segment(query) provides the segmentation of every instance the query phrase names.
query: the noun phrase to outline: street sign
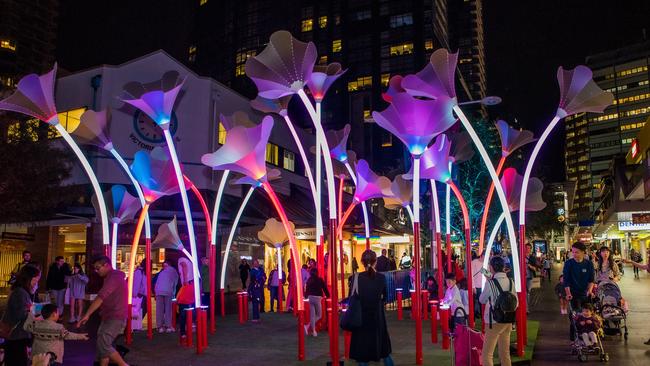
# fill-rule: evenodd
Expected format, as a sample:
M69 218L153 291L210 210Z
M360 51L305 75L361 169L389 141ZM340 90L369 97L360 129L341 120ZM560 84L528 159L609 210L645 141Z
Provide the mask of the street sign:
M650 213L633 213L632 216L632 223L635 224L646 224L650 223Z

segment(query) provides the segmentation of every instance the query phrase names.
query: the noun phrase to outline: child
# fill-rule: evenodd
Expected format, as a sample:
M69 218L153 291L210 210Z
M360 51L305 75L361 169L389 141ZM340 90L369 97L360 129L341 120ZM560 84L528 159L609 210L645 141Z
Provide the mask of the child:
M582 312L575 317L575 324L577 329L577 333L580 335L586 347L591 347L597 345L597 334L600 330L602 323L599 317L594 312L594 308L592 304L587 303L582 305Z
M428 299L431 300L437 300L438 298L438 286L436 281L434 277L430 275L430 276L427 277L426 282L424 289L428 290Z
M563 282L563 275L559 275L559 281L556 285L554 290L558 297L560 302L560 306L561 314L566 315L567 313L567 303L565 289Z
M85 296L85 291L86 285L89 281L88 277L84 273L80 263L74 263L72 275L67 278L67 280L70 296L70 316L69 323L75 323L83 316L83 303ZM77 310L77 316L75 316L75 310Z
M64 340L88 340L88 335L70 332L64 328L62 324L57 323L59 316L56 304L45 304L41 310L42 320L36 320L30 310L28 317L24 325L25 330L33 334L33 339L32 354L35 355L50 352L56 354L56 360L52 365L63 365L64 347Z
M460 308L464 309L459 289L456 285L456 275L453 273L448 273L445 278L446 288L445 295L441 303L449 306L451 311L450 324L450 331L455 327L456 322L460 321L464 318L456 318L456 309Z

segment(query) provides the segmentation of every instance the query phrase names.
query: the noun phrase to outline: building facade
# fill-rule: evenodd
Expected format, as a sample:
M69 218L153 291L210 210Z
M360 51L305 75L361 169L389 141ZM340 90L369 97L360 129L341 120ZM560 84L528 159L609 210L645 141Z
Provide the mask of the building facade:
M633 138L645 124L645 120L650 113L650 74L648 69L650 53L650 43L647 42L588 57L585 63L594 71L594 80L602 89L613 93L615 98L614 103L601 114L581 114L568 117L565 124L566 134L565 155L568 180L576 182L577 190L570 217L575 220L588 220L598 215L599 205L598 199L600 192L602 178L607 174L615 156L624 156L630 148Z

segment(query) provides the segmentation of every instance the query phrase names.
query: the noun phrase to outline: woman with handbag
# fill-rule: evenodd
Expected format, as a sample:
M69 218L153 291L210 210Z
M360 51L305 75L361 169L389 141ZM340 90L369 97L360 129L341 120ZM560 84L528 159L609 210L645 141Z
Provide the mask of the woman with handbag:
M362 255L361 261L366 270L351 277L350 278L351 285L350 298L355 296L360 304L362 322L360 326L351 331L350 358L356 361L361 366L368 365L368 362L383 360L384 366L393 366L391 343L388 332L384 309L384 305L387 295L386 279L383 274L376 272L374 268L377 260L376 252L367 249Z
M29 361L28 354L28 348L31 344L31 334L23 329L24 323L28 317L32 303L32 296L37 286L41 274L39 269L31 265L25 265L18 273L15 281L11 288L11 292L9 296L5 312L0 323L1 332L0 337L5 338L5 356L4 361L6 365L17 366L27 366Z

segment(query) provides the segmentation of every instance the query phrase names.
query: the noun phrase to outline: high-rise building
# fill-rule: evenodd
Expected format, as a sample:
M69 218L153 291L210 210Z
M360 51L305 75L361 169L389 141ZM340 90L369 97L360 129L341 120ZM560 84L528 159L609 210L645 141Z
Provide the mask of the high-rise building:
M447 0L406 0L402 1L368 0L299 1L295 0L208 1L202 0L199 4L195 35L196 43L191 46L188 56L197 71L211 76L251 98L255 96L256 90L251 80L245 76L244 67L246 60L264 49L271 34L278 30L288 30L301 41L313 41L317 48L319 65L338 61L348 70L326 97L323 107L325 128L340 128L347 123L352 124L351 146L359 156L369 160L373 166L384 172L403 168L404 149L390 134L372 123L371 111L384 109L386 105L380 94L386 90L390 76L417 72L428 62L428 58L435 49L449 46L447 26Z
M42 72L51 67L55 59L55 44L57 32L57 23L59 0L32 1L28 0L0 0L0 90L4 88L12 88L24 74Z
M614 157L627 154L634 137L643 125L650 114L650 74L648 68L650 61L650 41L587 57L586 63L593 71L595 81L602 89L614 93L614 103L606 109L603 114L581 114L566 118L566 152L565 156L566 162L567 179L576 182L577 190L570 218L581 220L591 219L598 207L602 177L607 175Z

